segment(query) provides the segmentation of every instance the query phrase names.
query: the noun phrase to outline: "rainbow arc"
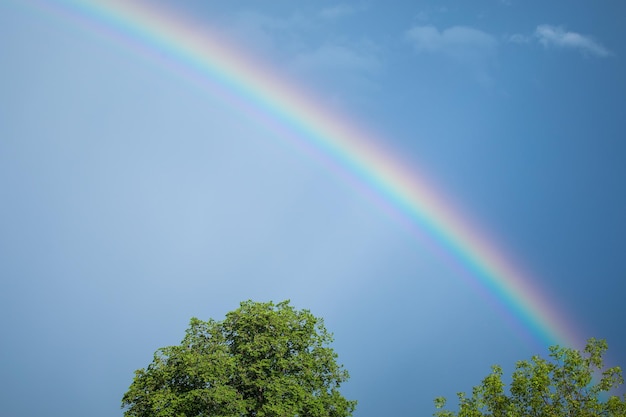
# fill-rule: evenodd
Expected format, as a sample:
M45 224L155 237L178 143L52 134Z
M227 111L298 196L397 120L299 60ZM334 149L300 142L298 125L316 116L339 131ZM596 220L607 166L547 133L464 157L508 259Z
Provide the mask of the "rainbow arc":
M426 234L464 269L475 283L489 293L500 304L541 344L580 345L575 329L537 288L532 279L506 257L502 250L469 222L458 208L453 206L415 169L406 167L383 146L384 140L373 136L345 118L329 112L311 96L295 85L289 84L269 67L249 57L244 50L237 48L218 32L200 26L189 17L145 2L130 0L59 0L64 10L92 26L113 32L115 36L139 47L167 56L173 65L212 85L233 103L271 125L278 126L307 147L312 147L346 172L399 213L407 224Z

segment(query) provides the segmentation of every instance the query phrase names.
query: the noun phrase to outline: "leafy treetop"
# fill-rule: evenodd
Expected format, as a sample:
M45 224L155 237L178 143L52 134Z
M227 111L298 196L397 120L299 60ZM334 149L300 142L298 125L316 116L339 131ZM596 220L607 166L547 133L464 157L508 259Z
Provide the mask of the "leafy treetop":
M296 310L286 301L277 304L247 301L241 303L238 309L227 314L224 321L192 319L181 344L158 349L151 364L147 368L136 371L134 380L121 401L127 417L163 417L167 416L222 417L350 417L357 402L345 399L337 389L350 376L336 361L337 355L329 345L334 338L324 327L322 319L314 317L308 310Z
M482 383L474 388L470 397L463 393L458 393L459 403L458 413L442 409L446 402L444 397L435 398L435 405L438 410L433 416L440 417L520 417L524 416L541 417L589 417L593 416L614 417L626 417L626 393L623 398L613 395L603 401L607 393L624 383L620 367L604 369L603 356L608 347L605 340L588 339L583 353L576 350L554 346L550 348L550 360L545 360L537 356L532 357L532 361L521 361L517 363L508 394L504 390L501 366L492 366L492 373L483 379Z

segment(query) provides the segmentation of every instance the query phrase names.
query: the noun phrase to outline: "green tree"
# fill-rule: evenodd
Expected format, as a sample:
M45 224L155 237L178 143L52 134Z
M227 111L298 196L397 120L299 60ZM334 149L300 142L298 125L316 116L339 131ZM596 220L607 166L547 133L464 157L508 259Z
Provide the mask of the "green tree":
M554 346L550 348L550 360L545 360L537 356L532 357L531 361L522 361L518 362L510 384L509 393L505 393L502 377L502 369L498 366L492 366L492 373L483 379L482 383L473 389L471 397L459 392L459 412L443 410L447 399L440 397L435 399L435 406L439 410L433 414L437 417L523 417L527 416L538 417L589 417L593 416L614 417L626 417L626 393L622 398L608 393L623 384L621 369L617 367L605 369L602 358L607 349L607 343L603 340L589 339L583 353L576 350Z
M247 301L241 303L238 309L227 314L224 321L192 319L181 344L158 349L151 364L147 368L136 371L134 380L121 401L127 417L236 417L350 417L357 402L345 399L339 392L340 385L350 376L336 361L337 355L328 345L333 341L332 335L325 329L322 319L314 317L308 310L296 310L286 301L277 304Z

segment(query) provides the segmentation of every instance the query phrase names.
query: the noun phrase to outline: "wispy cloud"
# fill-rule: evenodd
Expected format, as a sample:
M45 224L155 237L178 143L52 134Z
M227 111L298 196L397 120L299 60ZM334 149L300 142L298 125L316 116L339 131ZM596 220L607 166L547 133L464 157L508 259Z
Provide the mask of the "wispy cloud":
M537 27L535 31L535 35L541 44L547 47L557 47L578 49L584 54L593 55L601 57L605 57L611 55L610 51L602 45L591 38L575 32L566 31L563 27L558 27L545 24Z
M406 37L418 53L426 53L442 55L468 68L481 83L489 84L492 80L489 74L489 68L494 61L498 43L495 37L483 31L468 26L455 26L440 31L431 25L415 26L406 32Z
M384 61L380 59L380 51L375 42L368 39L354 39L341 33L341 19L366 10L366 6L341 3L332 7L320 8L312 15L299 11L284 15L274 15L254 10L245 10L221 20L229 24L224 30L235 40L268 61L279 62L282 70L298 79L306 79L308 84L330 89L337 97L349 90L356 94L375 90L377 86L376 78L379 71L383 66Z
M229 23L223 26L224 31L233 39L252 50L262 55L280 59L284 55L300 48L302 43L302 36L314 29L311 21L299 13L283 16L275 16L253 10L244 10L222 18L215 24L222 25L224 21Z
M507 41L518 44L526 44L530 42L531 42L532 38L533 37L517 33L512 35L511 35L506 38Z
M453 56L463 56L469 54L479 54L483 55L492 53L497 44L496 38L480 30L464 26L456 26L440 31L435 27L431 25L424 26L415 26L407 31L406 36L418 52L426 52L441 53Z
M335 43L323 44L316 48L300 52L289 64L292 71L306 79L319 81L327 85L341 86L341 90L347 89L356 92L374 91L378 88L375 79L383 66L375 45L367 43ZM342 101L341 96L337 95L332 99Z

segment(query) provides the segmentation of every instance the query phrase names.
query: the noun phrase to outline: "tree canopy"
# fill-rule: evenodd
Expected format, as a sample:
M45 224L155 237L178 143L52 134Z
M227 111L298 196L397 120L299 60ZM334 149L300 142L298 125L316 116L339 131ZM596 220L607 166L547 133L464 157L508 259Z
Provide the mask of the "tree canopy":
M446 400L442 397L435 399L435 405L438 410L434 415L438 417L480 417L484 416L503 417L542 416L551 417L560 417L564 416L581 417L601 416L606 417L626 417L626 393L623 398L608 394L623 383L622 373L620 367L604 368L603 356L607 349L607 343L603 340L589 339L583 353L573 349L554 346L550 348L550 361L535 356L529 361L519 361L513 374L509 392L505 393L501 366L492 366L492 373L483 379L482 383L474 388L471 396L459 392L459 412L443 410Z
M234 417L250 416L263 417L346 417L352 414L357 402L345 399L339 392L339 386L349 378L348 372L336 362L337 355L329 345L333 340L332 334L325 329L322 319L314 317L308 310L296 310L286 301L277 304L247 301L241 303L238 309L227 314L224 321L192 319L181 344L158 349L147 368L137 370L132 384L121 400L127 417L163 417L167 416L204 417L213 416Z

